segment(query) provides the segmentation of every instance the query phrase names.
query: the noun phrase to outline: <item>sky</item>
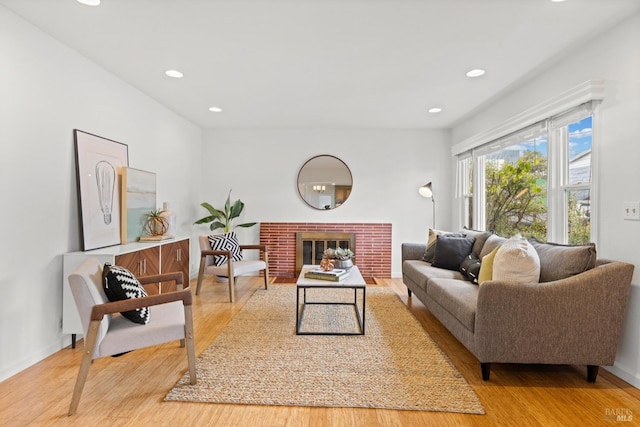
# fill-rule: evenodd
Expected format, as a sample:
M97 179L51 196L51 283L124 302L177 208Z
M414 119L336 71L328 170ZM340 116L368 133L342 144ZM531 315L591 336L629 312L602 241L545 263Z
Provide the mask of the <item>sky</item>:
M592 117L590 116L569 125L569 158L572 159L576 155L590 149L592 145Z

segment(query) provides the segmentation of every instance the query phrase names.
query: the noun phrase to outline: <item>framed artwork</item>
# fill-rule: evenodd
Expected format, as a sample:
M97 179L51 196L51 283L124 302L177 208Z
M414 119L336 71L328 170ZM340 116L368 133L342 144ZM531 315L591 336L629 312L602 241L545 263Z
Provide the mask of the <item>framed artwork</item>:
M122 177L121 238L121 243L128 243L138 241L139 237L143 235L143 230L147 219L146 215L152 210L157 209L156 204L156 174L154 173L132 168L123 168Z
M77 177L81 223L82 247L83 251L119 244L121 224L120 217L120 194L119 190L121 169L128 166L128 145L117 142L75 129L74 134L76 155Z

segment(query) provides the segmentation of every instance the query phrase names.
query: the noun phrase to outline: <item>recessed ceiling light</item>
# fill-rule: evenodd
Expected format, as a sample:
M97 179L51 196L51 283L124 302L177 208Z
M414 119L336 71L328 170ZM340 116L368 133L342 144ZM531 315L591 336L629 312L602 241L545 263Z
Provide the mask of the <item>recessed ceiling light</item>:
M442 111L442 108L438 107L433 107L428 110L429 113L438 113Z
M101 1L102 0L76 0L80 3L89 6L96 6L100 5Z
M213 106L209 108L210 111L215 112L220 112L223 110L219 107Z
M563 2L566 0L550 0L553 2Z
M181 78L183 77L183 73L177 70L168 70L164 72L167 76L175 78Z
M481 76L485 74L485 70L481 69L473 69L469 71L465 74L469 77L477 77Z

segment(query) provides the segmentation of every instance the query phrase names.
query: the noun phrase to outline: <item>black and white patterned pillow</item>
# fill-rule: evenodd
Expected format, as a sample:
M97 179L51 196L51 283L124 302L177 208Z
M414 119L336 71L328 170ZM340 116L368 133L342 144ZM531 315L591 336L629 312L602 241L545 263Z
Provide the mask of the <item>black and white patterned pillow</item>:
M104 292L110 301L116 301L144 297L148 295L140 283L130 271L123 267L115 266L105 262L102 275ZM120 313L126 318L133 322L141 324L148 324L150 317L150 312L149 307L145 307Z
M476 253L472 252L463 261L460 266L460 271L468 280L474 284L478 284L479 273L481 266L481 261Z
M233 261L241 261L243 258L239 243L235 232L230 232L220 235L209 235L208 237L210 244L212 250L220 250L231 251L231 256ZM217 266L221 266L227 263L227 256L223 255L214 255L214 264Z

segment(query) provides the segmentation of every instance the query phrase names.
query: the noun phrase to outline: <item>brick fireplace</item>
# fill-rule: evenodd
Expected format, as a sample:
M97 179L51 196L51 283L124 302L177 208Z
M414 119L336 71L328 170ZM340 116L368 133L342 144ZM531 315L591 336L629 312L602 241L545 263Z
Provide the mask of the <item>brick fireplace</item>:
M355 263L365 278L391 278L391 253L392 227L390 223L309 223L287 222L262 222L260 226L260 244L269 245L269 272L271 277L293 278L295 274L296 262L296 233L302 232L353 233L355 237Z

